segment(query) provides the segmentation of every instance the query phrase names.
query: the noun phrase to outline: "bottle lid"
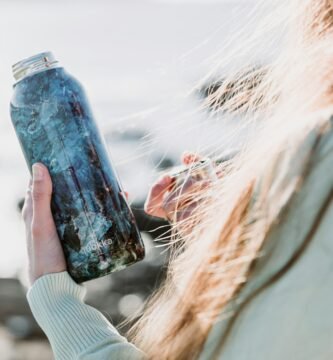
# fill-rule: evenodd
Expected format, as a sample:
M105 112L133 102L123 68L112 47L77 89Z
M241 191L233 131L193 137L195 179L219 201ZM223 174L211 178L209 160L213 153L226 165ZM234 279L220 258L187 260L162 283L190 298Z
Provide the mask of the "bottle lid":
M58 62L55 58L52 52L43 52L36 55L29 57L18 62L12 66L13 75L16 81L19 81L28 76L41 71L48 69L53 68L58 66Z

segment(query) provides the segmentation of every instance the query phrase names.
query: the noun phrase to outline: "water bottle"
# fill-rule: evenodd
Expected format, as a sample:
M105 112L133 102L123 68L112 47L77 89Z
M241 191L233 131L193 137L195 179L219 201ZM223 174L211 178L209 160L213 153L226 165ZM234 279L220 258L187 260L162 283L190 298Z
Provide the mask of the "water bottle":
M13 65L13 74L15 79L14 92L10 105L10 110L12 122L30 172L34 163L41 162L49 169L53 184L51 207L58 234L66 257L68 272L78 284L122 269L143 259L145 254L144 245L133 214L128 204L121 183L109 157L106 146L95 121L82 85L61 66L51 52L44 52L23 60Z

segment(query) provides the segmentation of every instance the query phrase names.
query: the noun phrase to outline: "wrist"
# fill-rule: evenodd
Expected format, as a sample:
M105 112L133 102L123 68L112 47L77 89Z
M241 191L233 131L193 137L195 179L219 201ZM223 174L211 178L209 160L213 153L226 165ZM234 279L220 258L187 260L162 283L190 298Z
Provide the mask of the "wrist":
M65 265L60 264L58 265L45 267L45 266L39 264L35 266L31 266L29 270L29 277L30 283L32 286L35 282L37 280L43 276L46 275L54 274L63 272L67 270Z

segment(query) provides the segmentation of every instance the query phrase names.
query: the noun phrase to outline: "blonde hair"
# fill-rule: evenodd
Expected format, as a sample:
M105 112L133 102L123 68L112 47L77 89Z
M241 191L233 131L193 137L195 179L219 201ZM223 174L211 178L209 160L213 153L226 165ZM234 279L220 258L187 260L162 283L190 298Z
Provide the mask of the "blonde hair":
M228 112L240 113L244 121L257 122L256 136L244 145L222 178L213 185L210 192L203 191L197 195L203 202L191 217L184 222L174 224L174 229L193 229L177 241L172 241L170 259L166 279L161 287L149 298L142 315L128 332L129 339L145 352L149 359L192 359L197 358L214 323L228 315L225 311L227 303L234 298L251 274L251 266L256 259L272 225L277 219L281 205L278 201L272 202L269 193L273 170L281 153L292 154L296 146L300 143L315 120L310 114L332 104L333 68L332 30L333 26L333 6L331 0L297 0L284 2L285 9L289 12L288 19L283 17L282 12L274 11L271 19L278 17L285 26L288 33L284 46L279 54L268 66L237 72L227 77L216 91L208 95L207 105L214 108L220 114ZM253 199L258 179L261 179L261 191ZM289 198L300 183L289 184ZM218 346L215 355L219 352Z

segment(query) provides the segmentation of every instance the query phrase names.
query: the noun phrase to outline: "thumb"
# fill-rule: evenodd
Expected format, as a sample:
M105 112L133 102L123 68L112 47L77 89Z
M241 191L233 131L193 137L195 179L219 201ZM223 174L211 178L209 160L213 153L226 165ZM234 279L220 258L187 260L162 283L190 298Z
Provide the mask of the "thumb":
M51 204L52 186L52 182L47 167L40 163L35 163L32 167L33 178L32 181L32 194L33 210L33 214L34 220L38 220L38 222L43 223L43 220L47 220L49 218L51 209L50 204Z

